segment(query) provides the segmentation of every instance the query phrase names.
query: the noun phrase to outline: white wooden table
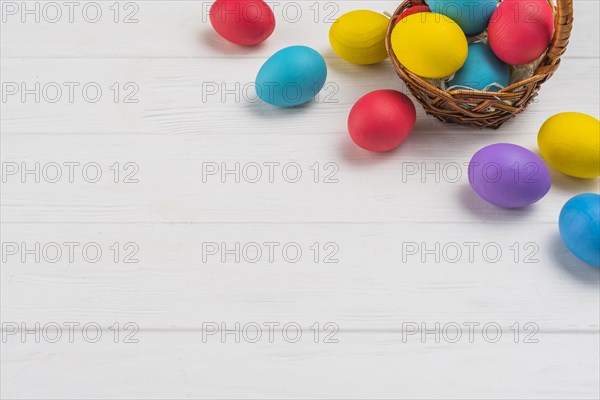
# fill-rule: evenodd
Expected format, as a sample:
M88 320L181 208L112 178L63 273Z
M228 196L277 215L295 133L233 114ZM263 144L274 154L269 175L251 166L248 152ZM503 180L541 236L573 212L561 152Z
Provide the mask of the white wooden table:
M238 48L217 37L207 21L208 1L139 0L128 2L2 2L1 49L2 96L2 143L1 398L475 398L598 399L599 385L600 271L575 259L560 241L556 222L561 207L573 194L598 191L598 181L578 181L553 173L553 189L542 202L523 210L501 210L483 202L469 189L465 164L477 149L496 142L512 142L535 150L537 130L546 118L564 110L599 115L599 1L576 0L573 40L557 74L543 87L537 104L498 131L475 130L439 123L419 110L417 127L405 145L390 154L372 155L353 146L345 129L348 112L356 100L369 91L387 88L404 90L390 63L369 67L354 66L334 57L326 36L332 21L346 11L362 8L391 12L398 5L391 1L272 1L279 24L272 38L257 48ZM327 58L329 82L316 104L284 111L256 102L250 86L263 61L278 49L297 44L313 46Z

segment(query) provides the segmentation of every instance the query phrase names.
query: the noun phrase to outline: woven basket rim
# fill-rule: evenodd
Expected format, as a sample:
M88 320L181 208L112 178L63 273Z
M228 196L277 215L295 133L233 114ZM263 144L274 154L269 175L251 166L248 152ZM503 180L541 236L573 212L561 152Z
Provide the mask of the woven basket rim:
M554 34L549 47L539 62L531 77L514 83L496 92L472 90L459 90L445 91L405 68L398 60L391 45L391 37L396 20L403 11L410 7L420 5L427 5L426 0L404 0L398 7L390 19L386 34L385 43L388 54L398 74L428 113L448 122L464 123L455 115L447 118L439 114L444 114L437 108L432 106L430 111L427 106L430 102L446 104L446 109L462 113L466 117L465 125L489 126L497 128L509 118L524 110L536 95L541 85L554 74L560 63L560 59L567 47L572 30L573 20L573 5L572 0L557 0L556 6L553 0L546 0L550 5L555 17L554 22L555 27ZM507 113L512 114L502 118L502 121L496 120L487 124L485 118L493 116L489 113L477 114L484 109L487 101L495 108L503 109ZM468 102L467 98L485 102L476 107L475 113L460 105ZM417 90L426 93L428 97L434 97L434 101L417 96ZM504 106L505 101L516 103ZM472 119L479 120L476 124Z

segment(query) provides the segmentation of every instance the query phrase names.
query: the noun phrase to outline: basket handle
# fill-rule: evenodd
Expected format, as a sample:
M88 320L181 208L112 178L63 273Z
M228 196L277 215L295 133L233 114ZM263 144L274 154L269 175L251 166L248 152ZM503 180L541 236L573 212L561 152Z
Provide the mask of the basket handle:
M555 22L555 33L548 50L546 54L547 61L545 64L550 65L554 65L558 63L561 55L565 52L571 34L573 23L573 4L572 0L557 0L557 4Z

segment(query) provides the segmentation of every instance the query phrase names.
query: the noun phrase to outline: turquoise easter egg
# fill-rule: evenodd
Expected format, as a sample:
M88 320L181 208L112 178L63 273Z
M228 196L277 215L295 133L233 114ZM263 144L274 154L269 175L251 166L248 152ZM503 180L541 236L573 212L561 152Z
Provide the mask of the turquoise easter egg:
M451 1L445 0L429 0L428 4L432 12L444 15L452 19L459 25L466 35L475 35L484 31L487 27L489 21L497 6L497 0L455 0Z
M316 51L306 46L292 46L281 50L269 58L260 69L256 79L256 89L258 97L268 104L283 107L291 107L301 105L314 99L324 86L327 75L327 68L324 58Z
M593 193L587 193L578 195L570 199L564 206L561 211L559 218L559 228L561 237L565 245L576 257L589 264L596 267L600 267L600 195Z
M509 66L497 58L488 45L481 43L474 43L468 45L468 53L466 61L462 68L458 71L448 85L450 89L464 89L468 88L478 90L483 90L494 92L502 89L496 85L490 86L491 84L496 83L504 87L508 86L510 79L510 70ZM461 86L456 88L452 86Z

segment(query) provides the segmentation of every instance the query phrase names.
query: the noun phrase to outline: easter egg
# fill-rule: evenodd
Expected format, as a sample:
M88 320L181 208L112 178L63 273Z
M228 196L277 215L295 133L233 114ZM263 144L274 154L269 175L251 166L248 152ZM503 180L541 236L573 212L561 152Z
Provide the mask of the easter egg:
M538 144L543 158L553 167L564 174L580 178L595 178L600 176L600 120L586 114L574 112L566 112L554 115L543 124L538 135Z
M402 12L396 20L396 24L400 21L407 17L407 16L423 12L431 12L431 10L429 6L425 5L417 5L419 6L414 6L406 9Z
M319 53L311 48L303 46L293 46L282 49L269 58L260 69L256 79L256 89L258 97L267 103L277 106L286 107L292 107L306 103L316 97L323 87L327 76L327 67L324 59Z
M488 28L488 40L490 46L498 58L509 64L520 65L531 63L542 55L547 49L552 39L554 32L554 17L553 12L547 0L504 0L498 7L492 16Z
M355 104L350 113L348 121L348 130L353 141L363 149L374 152L385 152L393 149L402 144L412 131L416 121L416 111L413 103L405 94L392 90L378 90L364 96Z
M570 199L562 208L559 218L559 229L562 240L571 253L583 261L595 267L600 267L600 195L591 193L587 193L578 195Z
M551 180L549 172L543 161L532 152L522 147L513 144L501 143L485 147L477 152L470 161L469 168L469 181L472 188L481 198L497 206L507 208L519 208L527 206L538 201L547 194L551 186Z
M441 78L451 75L462 67L466 59L468 47L466 38L460 27L451 19L436 13L418 13L409 16L398 22L392 31L391 46L399 62L410 71L417 75L427 78Z
M468 88L478 90L485 90L493 92L497 91L501 88L497 86L489 86L495 83L505 87L509 84L510 76L510 70L509 66L497 58L491 50L488 45L481 43L473 43L468 45L468 55L464 65L454 76L452 80L448 83L448 87L457 86L461 86L456 89L463 89Z
M428 4L433 12L445 15L453 20L459 25L466 35L475 35L485 30L492 15L497 7L497 0L429 0Z
M269 6L262 0L217 0L212 6L209 12L210 20L213 27L218 34L229 41L240 45L249 46L256 45L264 41L273 33L276 24L273 12Z
M375 64L385 60L388 56L385 44L385 38L389 21L387 17L383 15L372 11L364 10L356 10L343 15L331 26L329 37L331 46L338 56L347 61L357 64Z

